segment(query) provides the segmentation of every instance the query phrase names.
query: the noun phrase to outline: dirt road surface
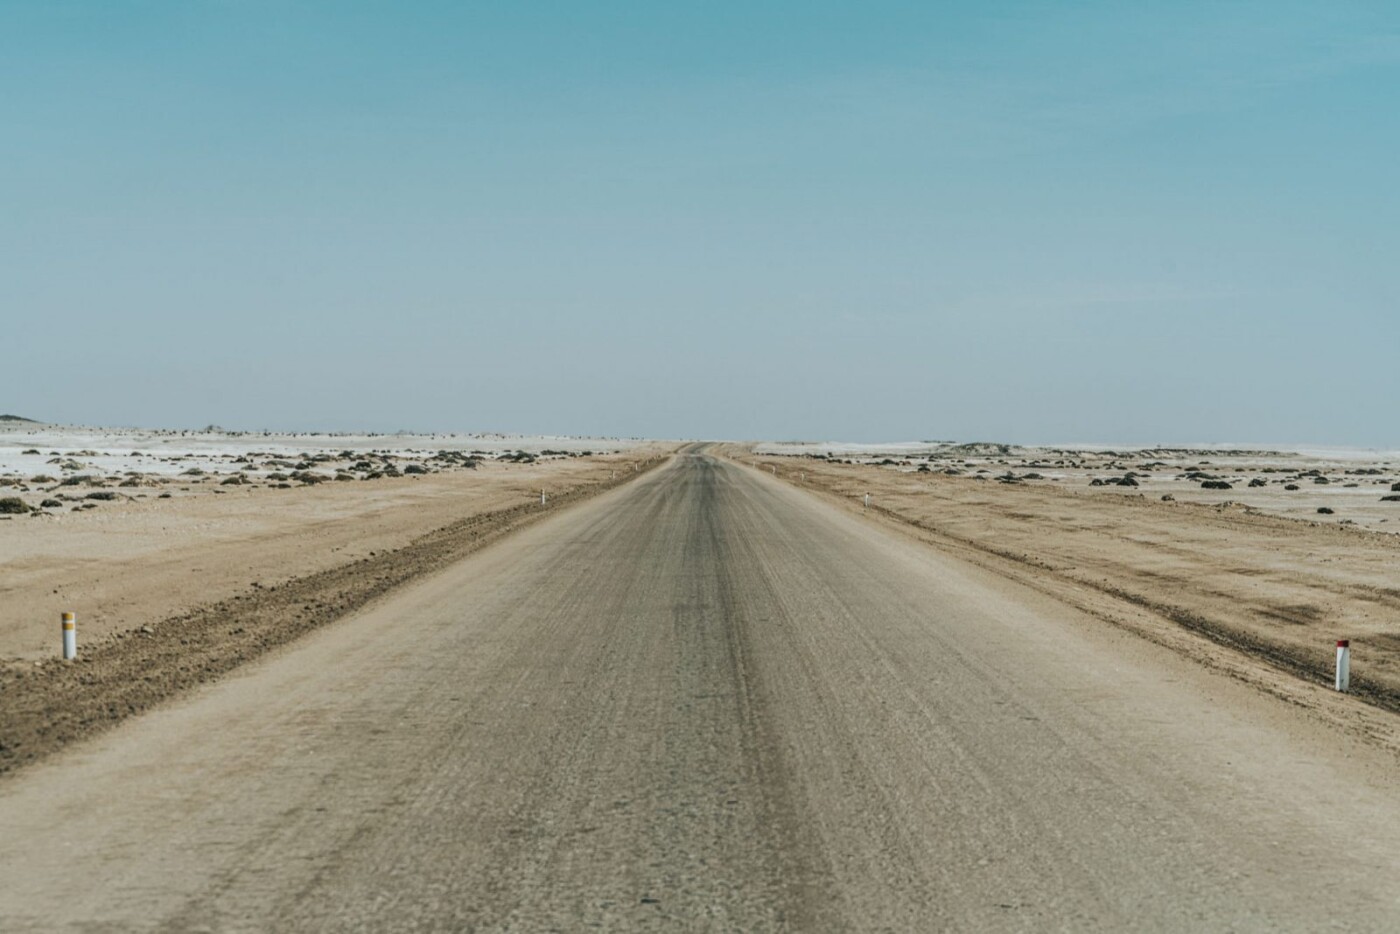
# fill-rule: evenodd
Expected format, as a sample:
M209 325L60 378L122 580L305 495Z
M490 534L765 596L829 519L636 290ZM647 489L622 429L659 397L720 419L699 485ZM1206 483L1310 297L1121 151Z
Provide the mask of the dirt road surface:
M0 782L0 930L948 930L1393 930L1400 913L1400 792L1394 755L1346 736L1243 684L753 470L690 452L637 481L549 518L219 681Z
M1278 670L1320 685L1333 682L1335 640L1350 639L1354 647L1353 692L1394 714L1400 707L1400 536L1260 514L1239 505L1166 502L1129 493L1107 494L1029 483L1007 484L863 465L835 464L801 458L755 458L739 447L727 453L854 507L871 494L870 511L902 523L939 550L995 567L1003 575L1017 576L1061 598L1145 632L1161 621L1268 661Z

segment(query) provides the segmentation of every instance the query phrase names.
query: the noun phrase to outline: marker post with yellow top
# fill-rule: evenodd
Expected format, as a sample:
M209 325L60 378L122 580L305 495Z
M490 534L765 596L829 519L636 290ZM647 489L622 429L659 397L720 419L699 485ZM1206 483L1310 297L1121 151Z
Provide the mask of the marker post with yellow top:
M63 659L70 660L75 659L77 654L76 643L76 627L75 614L71 612L63 612L61 615L62 621Z

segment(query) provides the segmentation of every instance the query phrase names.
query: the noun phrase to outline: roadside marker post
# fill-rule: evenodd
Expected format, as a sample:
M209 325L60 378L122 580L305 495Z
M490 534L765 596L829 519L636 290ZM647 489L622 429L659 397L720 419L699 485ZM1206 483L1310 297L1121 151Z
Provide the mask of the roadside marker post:
M542 489L540 496L540 502L541 506L546 505L547 501L546 493Z
M1338 640L1336 644L1337 648L1336 666L1335 689L1340 692L1349 692L1349 684L1350 653L1349 640Z
M871 498L868 492L864 496L864 507L867 508L869 507Z
M63 659L68 660L75 659L77 654L76 641L76 627L75 614L71 612L63 612L61 616L62 624L62 635Z

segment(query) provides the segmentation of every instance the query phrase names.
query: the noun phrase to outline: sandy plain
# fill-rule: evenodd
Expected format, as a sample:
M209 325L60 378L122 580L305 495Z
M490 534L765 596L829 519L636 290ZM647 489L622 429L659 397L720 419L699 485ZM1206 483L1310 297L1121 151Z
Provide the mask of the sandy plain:
M884 517L713 456L697 444L619 487L556 512L234 672L0 782L0 928L9 930L448 931L477 930L954 931L1393 931L1400 817L1393 756L1202 665L905 534Z
M198 452L206 465L133 478L123 469L71 484L16 477L17 496L85 495L0 522L0 573L11 651L0 670L0 864L13 886L0 894L5 929L550 929L589 923L609 929L1078 929L1387 930L1394 915L1396 713L1397 536L1218 502L1188 502L1190 480L1124 457L1048 480L1045 453L1006 449L776 453L750 445L624 445L608 452L375 448ZM1344 633L1356 644L1356 694L1330 691L1331 640ZM57 662L57 609L77 608L85 624L78 663ZM1152 470L1184 495L1161 493L1102 481ZM1355 459L1331 471L1379 487L1383 468ZM95 881L74 898L66 874Z
M0 518L0 679L28 719L6 716L0 763L20 763L282 644L537 517L542 490L551 509L617 484L676 446L627 440L452 436L275 436L204 432L118 431L23 426L0 432L0 497L19 498L29 512ZM1378 720L1340 712L1348 727L1393 744L1393 712L1400 709L1400 536L1400 503L1384 499L1400 478L1400 457L1391 452L1195 448L1143 450L935 443L876 446L785 444L729 446L727 453L854 506L871 492L873 515L902 525L928 543L1017 579L1116 625L1132 628L1214 667L1232 667L1256 685L1309 707L1327 703L1294 687L1321 688L1330 682L1336 638L1353 640L1353 693L1385 714ZM58 662L58 614L77 611L84 662L75 668ZM48 692L70 690L94 699L56 725L44 709ZM104 688L94 689L103 652L116 660ZM140 671L139 686L122 682L126 670Z
M0 434L10 469L0 477L0 498L20 499L28 511L0 516L0 771L31 760L215 677L549 512L611 487L649 466L671 446L609 439L434 437L258 436L69 430L45 426ZM59 618L65 610L78 615L79 665L61 662ZM142 457L130 457L131 444L142 444Z
M1082 451L987 445L932 445L861 449L790 445L761 445L734 449L740 459L863 509L865 494L871 495L870 512L902 525L934 546L961 554L1083 608L1093 608L1105 621L1155 633L1160 641L1173 641L1209 664L1224 665L1232 654L1263 665L1282 676L1257 679L1272 693L1288 693L1293 682L1326 687L1334 674L1335 640L1351 640L1353 694L1387 711L1400 710L1400 535L1400 502L1383 499L1400 479L1400 466L1390 453L1184 449ZM1230 489L1202 487L1205 482L1229 483ZM1131 476L1134 486L1107 482Z

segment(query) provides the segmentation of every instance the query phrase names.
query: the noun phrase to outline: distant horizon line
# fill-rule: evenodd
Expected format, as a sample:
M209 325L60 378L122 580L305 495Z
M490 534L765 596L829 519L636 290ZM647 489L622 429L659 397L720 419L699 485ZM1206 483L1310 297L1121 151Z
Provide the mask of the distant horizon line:
M1156 441L1150 442L1093 440L1026 441L943 438L913 438L872 441L845 440L837 437L815 438L746 438L694 437L487 430L355 429L324 429L232 428L212 423L199 427L161 427L133 424L87 424L45 421L12 414L0 414L0 430L32 426L39 428L97 431L138 431L189 434L349 437L358 436L439 436L595 439L612 439L637 441L739 443L803 446L838 445L864 449L954 446L1002 446L1022 448L1071 448L1089 450L1238 450L1295 451L1301 449L1400 453L1400 441L1393 446L1355 443L1340 444L1311 441Z

